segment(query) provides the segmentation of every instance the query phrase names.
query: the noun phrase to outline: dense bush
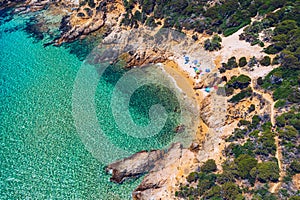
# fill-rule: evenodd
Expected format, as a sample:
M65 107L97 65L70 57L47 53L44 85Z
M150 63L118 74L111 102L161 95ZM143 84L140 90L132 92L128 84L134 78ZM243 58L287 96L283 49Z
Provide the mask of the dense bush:
M275 139L274 138L274 133L273 133L269 131L264 131L260 137L259 138L257 142L258 147L256 148L255 153L258 155L267 156L271 155L275 155L276 151Z
M295 173L300 173L300 162L296 160L295 160L290 164L290 168L292 172L292 173L297 174Z
M298 135L298 131L292 126L285 126L284 128L279 131L279 137L286 140L291 140L296 139Z
M252 96L252 89L249 87L243 90L239 93L233 96L229 101L229 102L233 103L237 103L241 101L242 99L247 98Z
M278 181L279 175L279 168L277 164L277 163L269 161L268 162L264 162L260 163L257 164L257 167L253 168L250 173L253 178L255 178L255 177L260 181L262 182L273 181L273 182Z
M231 80L226 83L226 87L231 88L229 87L233 87L235 89L243 89L249 86L250 82L251 82L251 78L243 74L237 77L235 76L234 75L231 79Z
M271 60L269 56L264 56L262 60L259 61L262 66L269 66L271 64Z
M245 57L241 57L239 60L239 67L243 67L247 65L247 61Z
M279 100L275 103L274 107L276 108L280 108L285 106L286 105L286 101L284 100Z
M204 45L205 50L212 51L221 49L221 44L222 40L221 37L217 36L219 35L214 35L212 39L211 40L209 39L205 40Z
M201 168L201 171L206 173L213 172L217 170L217 167L215 161L216 160L210 159L206 161Z
M245 154L243 154L234 160L236 161L234 161L237 166L237 173L242 179L249 178L250 178L250 173L251 169L257 166L257 160L249 155Z
M234 200L240 199L241 198L240 194L241 196L241 191L240 189L235 183L231 182L228 182L224 183L224 184L221 189L221 192L223 199Z

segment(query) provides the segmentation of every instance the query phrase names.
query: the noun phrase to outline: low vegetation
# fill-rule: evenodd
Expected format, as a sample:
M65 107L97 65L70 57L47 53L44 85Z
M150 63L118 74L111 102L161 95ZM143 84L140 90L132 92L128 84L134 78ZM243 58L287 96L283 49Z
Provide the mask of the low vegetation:
M212 51L221 49L221 44L222 40L221 37L217 36L219 35L214 35L212 39L211 40L209 39L205 40L204 45L205 50Z

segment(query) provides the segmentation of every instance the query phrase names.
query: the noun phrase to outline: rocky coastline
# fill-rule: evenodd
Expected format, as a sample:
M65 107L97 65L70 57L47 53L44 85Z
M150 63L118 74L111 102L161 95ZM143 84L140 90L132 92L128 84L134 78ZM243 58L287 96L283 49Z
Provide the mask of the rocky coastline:
M199 125L199 137L191 143L190 148L185 148L179 143L172 144L170 148L166 150L140 151L129 157L110 164L105 169L107 173L111 174L111 181L120 184L129 179L133 179L144 176L140 185L131 193L134 200L159 199L174 199L175 193L181 183L186 183L186 177L192 172L197 171L200 165L209 159L214 159L219 167L225 159L223 153L228 143L224 140L233 133L240 119L250 119L255 114L260 113L266 115L274 108L274 102L267 102L270 98L256 90L251 100L229 105L225 90L221 88L209 93L205 92L205 88L212 88L225 83L224 79L229 80L233 77L242 74L246 74L254 80L258 78L256 74L262 73L257 68L252 71L245 69L234 69L220 76L218 68L231 57L239 53L245 55L248 59L255 55L259 59L264 56L260 47L247 46L238 39L239 32L223 40L222 49L217 52L205 52L201 46L206 36L196 42L186 35L170 30L150 29L143 27L136 29L130 29L120 25L125 9L121 0L108 0L99 2L92 8L87 5L79 7L76 1L55 2L55 4L68 10L63 18L60 29L61 35L45 45L54 45L58 46L84 37L94 32L100 31L103 36L102 45L106 47L106 51L102 57L95 57L95 62L108 61L112 63L121 60L125 62L125 67L130 68L138 66L146 66L150 64L163 63L168 64L175 63L176 67L181 68L187 73L181 75L191 80L191 86L194 91L193 95L199 103L201 120L203 124ZM184 65L182 55L192 55L191 57L200 57L204 68L215 66L210 72L199 78L192 68ZM19 2L14 12L18 13L35 12L53 4L53 1L47 0L43 1L33 1ZM251 115L246 108L253 103L257 103L257 108ZM264 69L264 76L277 66ZM7 5L16 6L15 2L7 1ZM253 82L249 85L254 89ZM274 122L274 117L269 120Z
M203 49L197 50L199 44L188 38L185 35L172 30L164 30L166 31L158 34L158 29L151 29L143 28L128 30L118 25L122 17L124 11L124 7L120 1L100 1L92 10L92 15L88 17L79 13L83 13L83 8L79 8L75 1L64 1L63 3L57 2L53 2L59 7L63 7L68 10L67 14L63 17L60 27L61 33L59 37L48 43L44 46L53 45L58 46L84 37L96 31L100 30L103 37L102 45L108 47L106 53L107 57L97 58L102 61L107 59L111 62L116 62L121 59L127 63L125 67L130 68L136 66L145 66L150 64L174 62L178 65L178 58L184 54L197 52L201 55L204 51ZM172 144L170 148L166 150L141 151L129 157L113 163L106 167L106 172L112 174L111 181L120 184L129 179L135 178L145 175L142 182L132 193L133 199L173 199L177 187L179 183L184 182L186 176L199 167L199 163L215 156L214 143L215 136L208 140L204 134L214 134L207 129L208 125L214 127L221 127L222 123L216 121L214 117L210 117L213 113L209 95L204 98L199 91L200 98L197 103L206 102L202 108L202 112L204 123L201 127L200 135L197 140L193 142L189 148L185 148L179 143ZM54 6L52 1L46 0L41 2L35 1L27 1L18 5L14 11L16 13L35 12L43 9L47 6ZM204 83L194 83L194 89L203 89ZM207 77L205 80L211 79L212 84L221 82L213 77ZM183 75L194 82L194 79L187 75ZM211 65L213 64L204 62L203 64ZM156 37L150 37L153 33ZM205 139L210 141L205 143ZM118 47L117 52L115 48ZM196 91L194 94L196 98Z

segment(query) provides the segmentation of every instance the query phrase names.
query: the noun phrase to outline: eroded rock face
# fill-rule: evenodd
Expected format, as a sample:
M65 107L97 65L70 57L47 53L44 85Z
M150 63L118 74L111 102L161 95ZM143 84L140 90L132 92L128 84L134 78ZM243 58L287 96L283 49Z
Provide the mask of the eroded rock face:
M210 94L202 101L200 109L200 115L202 119L207 126L211 128L217 129L222 127L225 123L227 115L227 104L226 99L222 95L216 94Z
M60 37L53 41L55 45L60 45L65 42L71 42L79 38L81 38L99 29L104 26L107 18L107 6L108 2L106 1L100 1L96 4L94 9L84 6L83 7L79 7L75 10L74 10L70 16L64 18L65 20L61 22L65 24L61 26L66 26L71 28L65 29L67 30L61 29L63 31ZM89 11L85 11L84 9L88 10Z
M116 29L104 38L102 42L106 49L106 52L103 53L103 55L114 55L107 58L102 58L102 60L107 60L111 59L111 61L115 62L120 59L126 62L124 67L128 68L136 66L145 66L150 64L161 63L166 61L169 57L174 55L169 51L170 47L170 42L175 38L169 37L171 38L166 37L171 33L167 32L168 33L155 34L155 31L149 29L143 28L138 29L126 30ZM160 38L160 42L158 42L158 38Z
M140 176L150 171L155 166L155 162L156 162L163 157L165 152L161 150L152 150L154 151L146 152L148 151L143 151L136 153L129 157L116 162L111 164L107 166L106 171L107 172L112 174L111 181L117 183L121 183L127 179L130 178L135 178Z
M56 40L54 42L55 45L59 45L63 43L64 42L70 42L75 40L80 37L85 36L103 27L105 20L105 13L103 12L99 12L99 14L92 19L92 20L80 25L73 26L70 30L62 34L62 36ZM67 25L70 26L69 22Z
M174 143L167 151L157 150L149 152L143 151L137 153L130 157L114 163L107 166L106 171L112 173L112 181L120 183L128 178L135 178L146 173L147 173L140 185L132 192L133 199L139 200L158 199L174 199L174 191L171 190L177 187L175 185L178 181L178 177L186 176L191 172L196 169L195 158L195 153L185 148L179 143Z
M124 10L123 2L119 0L110 0L96 1L92 8L87 4L79 5L79 1L75 0L67 0L63 1L57 0L19 0L15 2L8 1L2 2L1 1L0 5L3 4L8 6L15 7L14 10L15 13L25 13L48 9L61 9L61 13L65 15L62 20L60 28L61 34L58 38L54 39L53 41L46 44L46 46L52 44L56 45L60 45L65 42L71 42L77 39L82 38L93 32L98 30L105 26L108 28L104 31L104 35L110 32L110 27L116 25L119 17L120 17Z

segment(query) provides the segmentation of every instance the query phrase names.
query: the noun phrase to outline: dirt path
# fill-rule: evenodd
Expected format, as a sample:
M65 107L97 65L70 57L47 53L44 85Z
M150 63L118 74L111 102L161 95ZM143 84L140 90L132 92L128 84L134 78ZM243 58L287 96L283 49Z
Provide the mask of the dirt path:
M281 148L279 144L279 139L277 135L274 139L275 139L276 148L276 152L275 157L276 157L278 161L279 171L280 169L280 174L279 181L273 185L270 189L270 192L273 193L277 193L279 189L282 184L283 179L286 173L285 172L283 169L282 164L282 153Z
M283 179L285 175L285 171L283 170L282 163L282 154L281 147L279 143L279 139L278 136L274 136L276 148L276 152L275 156L278 162L278 165L280 173L279 172L280 176L278 182L271 186L270 191L272 193L277 193L282 183ZM275 118L275 114L274 107L275 103L273 99L270 94L266 93L263 93L253 88L253 82L251 79L251 87L253 91L254 92L261 95L265 100L269 102L270 106L270 120L273 127L275 127L275 122L276 124Z
M280 176L278 182L272 185L270 189L270 192L273 193L277 193L282 183L283 179L285 175L285 171L283 170L282 163L282 154L281 147L279 143L279 139L277 135L276 137L275 135L274 140L275 138L276 152L275 156L278 161L278 165L280 172ZM271 95L267 93L263 93L255 89L253 81L254 78L246 72L240 70L240 73L248 76L251 77L251 82L250 87L252 88L253 92L258 94L260 95L269 103L270 107L270 120L273 127L275 127L275 122L276 124L275 118L275 114L274 107L275 103Z
M270 120L273 127L275 126L275 118L274 107L275 103L271 95L267 93L260 92L260 91L255 89L253 81L254 79L254 77L253 77L247 72L243 70L242 72L241 68L238 68L240 74L244 74L250 77L251 79L251 81L250 86L254 93L256 93L260 95L269 103L270 107Z

